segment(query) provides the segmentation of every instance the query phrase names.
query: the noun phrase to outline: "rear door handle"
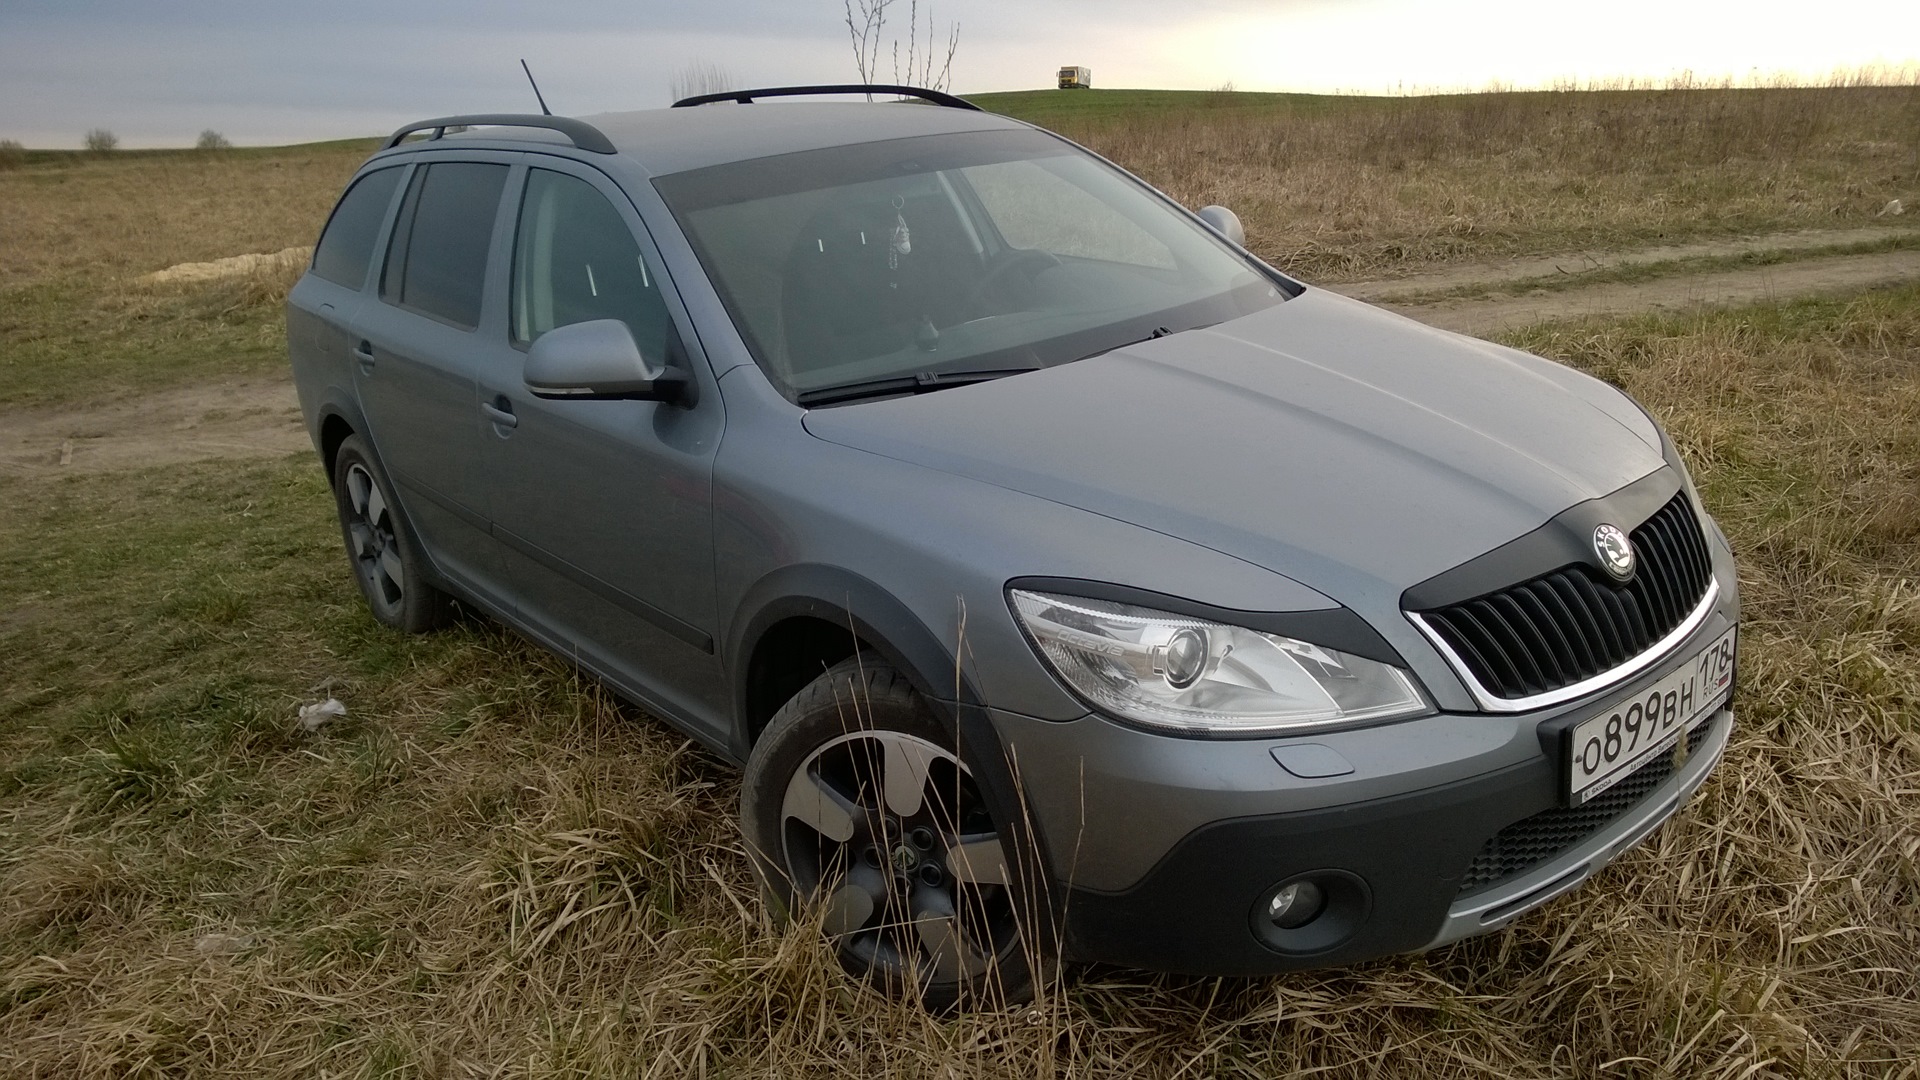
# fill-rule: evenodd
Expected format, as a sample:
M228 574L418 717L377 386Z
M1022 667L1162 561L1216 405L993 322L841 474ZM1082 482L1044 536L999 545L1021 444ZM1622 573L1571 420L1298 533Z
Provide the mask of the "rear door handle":
M370 342L362 340L352 350L352 355L357 361L362 374L372 375L376 363L375 358Z
M482 411L492 423L500 427L513 428L517 426L517 417L511 410L510 403L502 396L495 399L495 403L482 403L480 407Z

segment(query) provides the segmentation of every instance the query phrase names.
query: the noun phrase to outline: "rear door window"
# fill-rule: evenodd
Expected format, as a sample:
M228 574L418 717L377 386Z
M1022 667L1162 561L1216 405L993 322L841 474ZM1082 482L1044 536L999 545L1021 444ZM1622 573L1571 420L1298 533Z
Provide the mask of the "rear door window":
M495 219L509 170L506 164L466 162L438 162L419 169L409 189L393 237L383 275L381 295L386 300L471 330L479 323L486 268Z
M388 167L365 174L355 181L340 201L316 246L311 272L325 279L357 290L364 284L378 234L404 169L400 167Z
M583 321L614 318L627 324L643 355L656 362L665 362L673 323L662 296L658 268L648 262L628 225L611 201L591 184L577 177L536 167L528 172L515 246L511 309L513 341L525 345L551 329Z

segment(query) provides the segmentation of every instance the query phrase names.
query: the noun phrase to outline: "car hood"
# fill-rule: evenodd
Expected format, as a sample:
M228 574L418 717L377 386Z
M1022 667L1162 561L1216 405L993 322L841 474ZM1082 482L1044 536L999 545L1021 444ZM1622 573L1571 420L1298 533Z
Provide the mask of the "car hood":
M1658 431L1623 394L1571 369L1510 349L1436 329L1311 288L1291 301L1231 322L1133 345L1087 360L972 386L809 411L804 426L818 438L1044 498L1201 544L1296 579L1343 602L1377 610L1402 590L1528 532L1573 504L1607 494L1663 466Z

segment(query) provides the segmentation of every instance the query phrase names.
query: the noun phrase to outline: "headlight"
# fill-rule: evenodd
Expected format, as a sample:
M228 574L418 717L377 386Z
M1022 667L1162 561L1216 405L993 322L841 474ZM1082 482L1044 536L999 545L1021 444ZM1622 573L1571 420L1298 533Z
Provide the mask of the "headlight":
M1014 612L1046 661L1064 682L1098 708L1145 725L1187 733L1244 734L1278 732L1409 716L1430 711L1409 673L1389 665L1287 637L1126 604L1010 589Z

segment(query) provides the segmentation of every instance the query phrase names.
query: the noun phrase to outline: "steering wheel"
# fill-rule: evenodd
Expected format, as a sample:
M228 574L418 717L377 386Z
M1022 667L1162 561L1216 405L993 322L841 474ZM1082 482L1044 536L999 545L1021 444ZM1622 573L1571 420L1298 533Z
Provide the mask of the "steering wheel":
M1004 253L989 266L984 274L970 289L965 300L965 310L980 310L981 302L992 288L1003 280L1015 268L1033 265L1032 273L1036 275L1043 270L1063 265L1060 259L1052 253L1039 248L1027 249L1009 247Z

